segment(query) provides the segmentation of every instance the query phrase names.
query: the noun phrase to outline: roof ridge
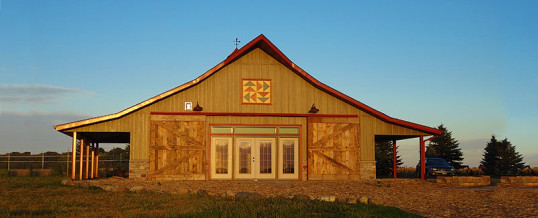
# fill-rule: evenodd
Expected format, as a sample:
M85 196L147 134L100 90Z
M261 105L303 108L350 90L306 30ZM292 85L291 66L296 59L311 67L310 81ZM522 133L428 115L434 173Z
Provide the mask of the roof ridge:
M316 79L294 63L285 55L268 39L262 33L239 49L236 48L226 59L195 79L153 97L121 111L116 113L58 125L53 127L59 131L63 130L119 118L163 99L197 84L204 80L213 74L247 53L256 46L263 50L278 61L316 87L337 98L380 119L390 123L418 130L432 134L441 134L442 131L434 128L395 118L389 116L323 83Z

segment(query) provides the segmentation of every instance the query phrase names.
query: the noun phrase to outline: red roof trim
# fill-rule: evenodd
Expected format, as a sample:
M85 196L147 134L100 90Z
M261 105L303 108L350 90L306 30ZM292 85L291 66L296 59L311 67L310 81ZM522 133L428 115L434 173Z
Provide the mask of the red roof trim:
M398 125L418 130L437 135L442 133L442 131L437 129L414 123L394 118L393 118L358 101L336 90L331 87L324 84L316 79L296 65L289 59L273 44L262 34L256 38L243 47L239 52L235 52L234 59L239 57L244 54L243 52L250 49L250 47L258 43L262 42L266 44L272 51L266 51L270 56L272 52L276 53L277 57L271 55L276 59L290 69L296 73L315 86L340 99L346 102L351 104L360 109L365 111L370 114L387 122Z
M359 116L355 114L306 114L284 113L253 113L233 112L150 112L151 115L194 115L217 116L261 116L284 117L327 117L348 118L356 118Z
M189 82L149 99L131 107L117 113L88 119L54 126L55 129L59 131L76 127L118 118L135 111L148 105L188 88L197 84L204 80L208 77L257 47L263 50L281 63L313 85L318 88L378 118L389 123L406 127L432 134L437 135L443 132L437 129L391 117L366 105L324 84L316 79L296 65L288 58L272 43L262 34L260 35L248 43L239 50L235 49L226 59L194 80Z

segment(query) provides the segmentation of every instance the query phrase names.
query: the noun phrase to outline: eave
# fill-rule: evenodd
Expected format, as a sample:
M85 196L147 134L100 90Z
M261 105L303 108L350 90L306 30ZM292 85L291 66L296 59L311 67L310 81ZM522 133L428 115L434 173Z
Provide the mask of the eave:
M274 58L289 69L317 88L363 111L388 123L414 129L428 134L437 135L442 134L441 130L391 117L369 106L346 95L319 81L296 65L288 58L272 43L262 34L239 49L234 50L226 59L197 78L172 89L126 109L116 113L58 125L53 127L58 131L63 131L74 128L102 122L110 120L117 119L168 97L196 85L220 70L254 49L259 48Z

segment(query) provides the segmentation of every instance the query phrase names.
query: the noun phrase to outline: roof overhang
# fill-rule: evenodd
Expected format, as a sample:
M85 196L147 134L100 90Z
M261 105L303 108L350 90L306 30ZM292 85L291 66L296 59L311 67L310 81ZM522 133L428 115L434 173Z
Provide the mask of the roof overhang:
M375 141L378 142L385 141L402 140L414 138L420 137L420 135L375 135Z
M241 48L235 50L222 62L212 68L194 80L191 81L158 95L117 113L78 121L54 126L57 131L62 131L78 127L106 121L119 118L163 99L167 97L196 85L226 66L245 55L249 52L257 48L261 49L308 82L319 89L365 112L386 122L396 125L420 131L428 134L437 135L442 133L442 131L434 128L406 121L391 117L360 102L342 93L319 81L296 65L288 58L272 43L262 34L261 34Z
M78 138L83 138L93 143L122 143L129 144L130 142L130 133L128 132L78 132ZM71 132L64 132L64 134L71 136L74 134Z

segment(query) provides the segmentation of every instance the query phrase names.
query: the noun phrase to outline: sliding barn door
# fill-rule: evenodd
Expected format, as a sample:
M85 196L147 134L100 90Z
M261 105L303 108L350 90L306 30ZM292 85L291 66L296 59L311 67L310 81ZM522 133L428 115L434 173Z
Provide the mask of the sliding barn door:
M150 173L150 178L162 180L172 179L183 180L205 180L205 170L204 166L206 154L205 137L205 116L190 116L168 115L152 115L150 123L151 127L150 134Z
M308 119L308 179L313 180L354 179L359 179L360 149L359 141L360 137L359 132L360 128L358 118L318 118L314 117Z

